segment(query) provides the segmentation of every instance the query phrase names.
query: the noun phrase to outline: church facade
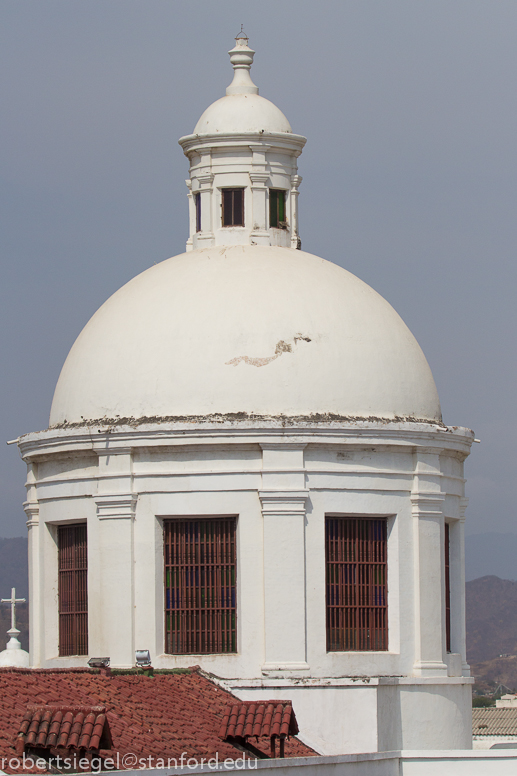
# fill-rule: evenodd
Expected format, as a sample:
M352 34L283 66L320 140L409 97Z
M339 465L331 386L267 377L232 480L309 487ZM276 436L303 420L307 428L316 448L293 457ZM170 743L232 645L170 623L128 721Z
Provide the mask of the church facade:
M241 699L292 699L303 740L323 754L409 749L463 749L471 747L471 681L465 653L464 542L465 500L463 466L474 437L469 429L444 426L432 373L416 341L392 307L363 282L336 265L300 250L297 207L299 177L297 161L305 142L275 105L260 96L249 75L254 53L241 36L230 53L235 77L225 96L206 109L192 133L179 141L190 164L188 187L190 231L186 252L150 268L114 294L91 319L73 346L57 383L48 430L22 436L18 444L28 467L26 508L29 532L31 666L38 667L83 667L91 657L107 656L115 668L135 665L135 650L149 650L155 668L201 666Z

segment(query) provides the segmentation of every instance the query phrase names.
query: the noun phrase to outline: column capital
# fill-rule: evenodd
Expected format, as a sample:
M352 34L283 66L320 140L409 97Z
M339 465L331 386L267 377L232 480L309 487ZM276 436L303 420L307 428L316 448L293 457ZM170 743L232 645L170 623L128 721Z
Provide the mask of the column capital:
M413 492L411 495L412 511L413 517L441 517L443 514L443 505L446 495L444 492L431 492Z
M134 519L136 510L137 494L105 494L94 497L97 508L97 515L99 520L106 519Z
M199 174L196 178L200 185L200 187L205 187L205 190L211 188L214 178L214 174L210 172L203 174Z
M298 514L299 516L305 515L305 506L309 493L309 489L295 490L272 490L259 490L258 492L261 502L263 515L277 515L277 516Z
M253 170L249 172L249 176L252 184L255 188L263 188L269 179L270 175L269 172L257 171Z
M39 525L39 503L36 501L28 501L23 504L24 510L27 516L26 524L28 528Z

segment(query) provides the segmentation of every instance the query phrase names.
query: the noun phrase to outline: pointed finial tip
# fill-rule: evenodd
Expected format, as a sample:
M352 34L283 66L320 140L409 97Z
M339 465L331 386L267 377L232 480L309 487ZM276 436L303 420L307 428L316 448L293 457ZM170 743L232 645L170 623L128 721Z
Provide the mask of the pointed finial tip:
M243 24L241 24L241 29L237 36L236 35L235 39L237 42L246 40L246 45L249 39L247 35L244 31L243 28Z

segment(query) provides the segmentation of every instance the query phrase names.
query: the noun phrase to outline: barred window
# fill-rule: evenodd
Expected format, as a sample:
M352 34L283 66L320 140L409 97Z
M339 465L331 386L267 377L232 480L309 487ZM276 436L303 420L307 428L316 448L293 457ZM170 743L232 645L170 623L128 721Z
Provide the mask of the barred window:
M165 605L165 652L171 654L200 654L236 652L236 518L208 518L204 519L169 519L164 521Z
M58 599L59 621L59 656L88 655L88 606L87 583L87 528L86 523L81 524L63 525L58 526Z
M383 518L369 518L326 516L326 611L327 651L353 651L388 650L387 599L387 520Z
M222 223L223 227L234 226L244 226L244 188L237 188L235 189L222 189Z

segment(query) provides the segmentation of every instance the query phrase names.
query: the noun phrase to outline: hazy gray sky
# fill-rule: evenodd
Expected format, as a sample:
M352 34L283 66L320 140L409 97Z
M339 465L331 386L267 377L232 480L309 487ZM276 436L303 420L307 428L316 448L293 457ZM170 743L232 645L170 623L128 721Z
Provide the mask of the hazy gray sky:
M470 426L481 439L468 461L468 533L501 532L517 534L511 490L515 467L516 196L517 164L516 48L517 4L512 0L318 0L240 0L2 0L0 7L0 73L1 327L1 436L5 440L46 427L54 386L69 348L85 323L106 298L135 274L184 249L187 234L186 161L176 139L191 132L202 110L222 95L232 76L227 52L243 22L256 53L253 77L262 92L285 112L295 131L308 137L301 159L300 227L304 249L338 263L365 280L393 304L419 340L435 375L446 424ZM24 535L24 466L15 447L1 444L0 470L2 502L0 536Z

